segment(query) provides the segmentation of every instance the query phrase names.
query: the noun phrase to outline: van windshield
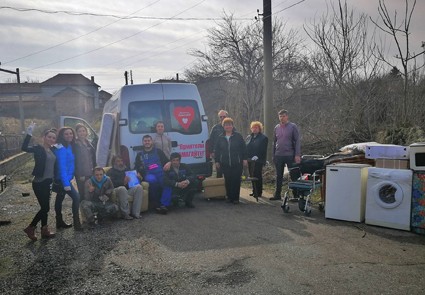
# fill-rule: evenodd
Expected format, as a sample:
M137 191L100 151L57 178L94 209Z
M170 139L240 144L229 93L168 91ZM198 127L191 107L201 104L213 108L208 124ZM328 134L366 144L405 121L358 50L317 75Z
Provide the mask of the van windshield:
M130 124L129 128L131 133L141 134L146 133L156 133L155 124L160 121L164 122L165 128L165 132L177 132L183 134L199 134L202 130L199 108L197 102L193 100L166 100L162 101L138 101L130 103L128 112Z

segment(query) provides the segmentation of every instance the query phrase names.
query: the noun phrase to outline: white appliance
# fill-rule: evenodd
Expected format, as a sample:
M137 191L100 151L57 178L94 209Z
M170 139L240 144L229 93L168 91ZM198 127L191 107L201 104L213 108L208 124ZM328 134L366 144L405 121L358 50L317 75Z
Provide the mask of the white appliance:
M410 168L417 171L425 171L425 143L423 142L421 143L415 143L411 145L410 146Z
M413 172L409 170L389 169L379 168L370 168L368 174L366 208L366 218L365 222L368 224L410 231L411 196L412 198L412 178Z
M365 164L338 163L336 164L328 165L326 168L326 192L325 213L325 217L335 219L358 222L362 222L365 218L366 185L367 183L368 168L372 166Z
M371 145L367 145L365 155L366 158L375 159L381 159L408 160L409 158L409 146L404 146L385 144L369 144Z

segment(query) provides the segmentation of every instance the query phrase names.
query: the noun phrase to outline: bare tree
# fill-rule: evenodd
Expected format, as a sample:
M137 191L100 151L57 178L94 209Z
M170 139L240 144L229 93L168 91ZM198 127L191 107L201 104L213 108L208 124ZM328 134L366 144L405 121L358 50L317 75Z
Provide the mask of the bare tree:
M414 0L411 9L409 6L409 1L405 0L405 8L404 17L399 24L397 18L397 11L394 12L394 17L391 17L384 0L379 0L378 12L383 24L382 26L373 20L372 21L380 30L390 35L394 40L398 54L395 55L396 60L400 61L403 69L404 90L402 114L401 118L405 123L410 120L410 116L408 115L409 89L409 65L412 60L416 64L415 58L424 53L424 51L417 54L412 53L410 47L410 26L413 14L416 4L416 0ZM383 49L378 52L380 58L385 62L392 67L396 65L390 61L385 55ZM417 72L414 69L413 72Z
M225 14L222 22L218 23L218 27L208 31L207 51L193 50L189 53L198 58L196 64L184 73L187 79L193 82L202 81L207 79L214 80L226 80L226 97L231 100L226 103L230 108L235 107L231 110L232 116L238 115L244 126L249 126L250 121L260 119L262 112L263 68L263 60L262 27L260 22L245 26L233 20L233 15ZM291 77L290 70L301 50L296 50L301 43L301 39L297 37L297 32L292 30L284 33L284 24L277 21L273 27L273 56L274 78L281 83L290 83Z

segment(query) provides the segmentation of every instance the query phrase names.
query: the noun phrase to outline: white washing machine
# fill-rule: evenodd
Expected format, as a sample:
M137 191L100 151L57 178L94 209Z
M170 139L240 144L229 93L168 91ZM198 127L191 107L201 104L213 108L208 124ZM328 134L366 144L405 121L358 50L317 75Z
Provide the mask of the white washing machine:
M410 226L411 199L412 193L412 178L413 172L409 170L375 168L369 168L367 184L366 209L365 223L380 226L410 231Z

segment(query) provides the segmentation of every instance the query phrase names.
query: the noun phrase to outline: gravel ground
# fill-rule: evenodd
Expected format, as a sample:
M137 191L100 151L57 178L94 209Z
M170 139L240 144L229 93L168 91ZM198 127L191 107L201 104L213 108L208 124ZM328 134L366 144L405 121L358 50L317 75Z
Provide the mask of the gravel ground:
M95 229L77 233L73 229L59 230L55 239L30 241L21 230L29 224L39 207L31 188L30 175L33 163L29 162L27 166L18 169L12 176L12 182L0 196L0 218L11 218L11 225L0 226L0 294L354 294L423 294L423 272L425 265L425 237L412 233L326 219L323 212L313 211L312 217L306 217L293 206L293 213L283 214L279 202L270 202L264 198L258 203L248 197L249 190L244 190L240 205L227 204L218 200L207 201L200 195L195 196L196 209L172 208L168 215L160 215L147 211L140 220L115 220L105 222ZM67 196L64 203L65 220L71 222L71 200ZM55 232L54 210L50 210L49 227ZM21 192L31 192L30 197L22 197ZM51 204L53 209L54 195Z

